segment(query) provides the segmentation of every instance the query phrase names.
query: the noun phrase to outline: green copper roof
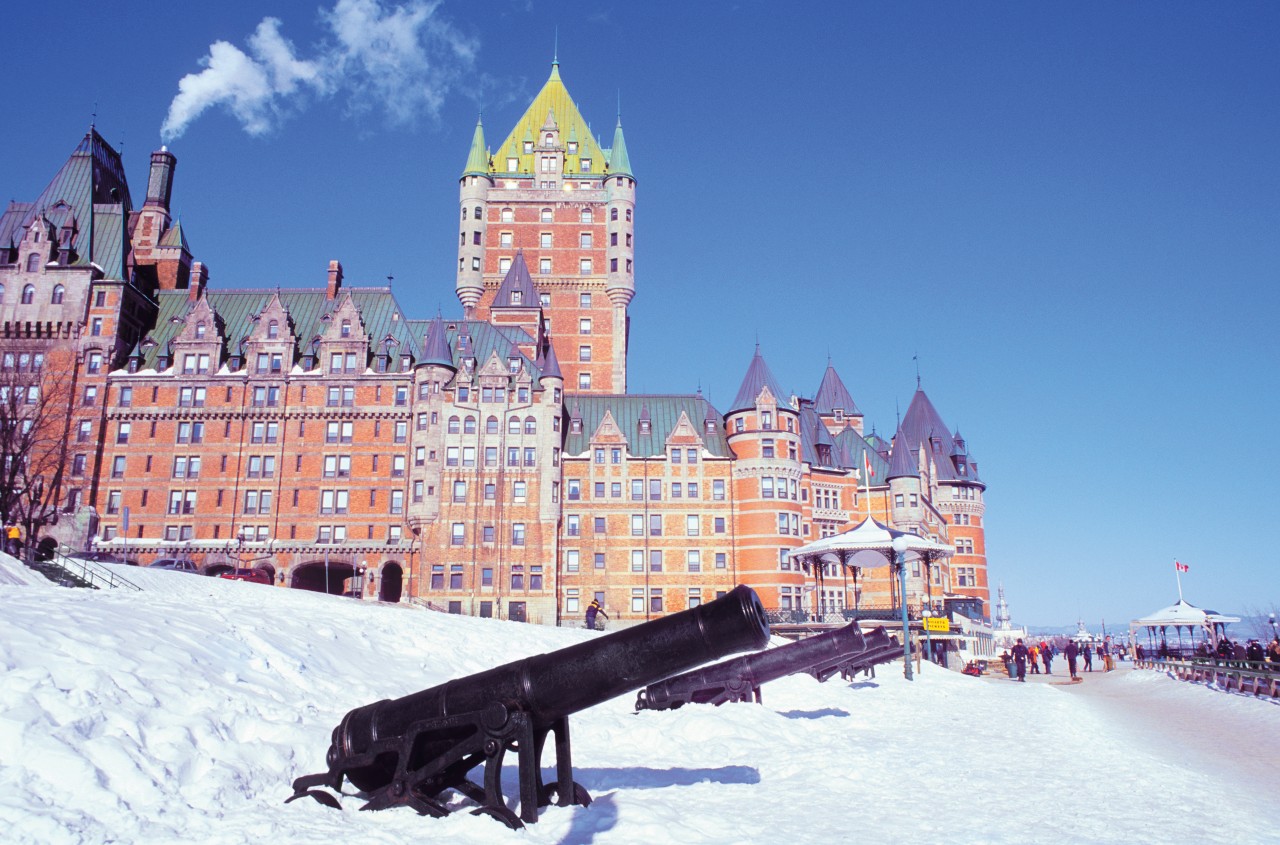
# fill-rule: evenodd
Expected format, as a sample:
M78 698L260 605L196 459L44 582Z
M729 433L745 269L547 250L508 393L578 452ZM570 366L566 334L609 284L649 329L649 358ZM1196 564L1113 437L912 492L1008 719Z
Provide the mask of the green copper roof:
M609 161L609 171L611 175L625 175L634 177L631 167L624 139L620 117L615 130Z
M463 175L486 175L489 171L489 158L485 147L483 131L482 120L478 120L476 126L470 151L464 170Z
M665 455L667 439L675 428L683 413L695 433L704 439L704 448L716 457L729 457L731 453L721 427L717 425L715 432L707 432L704 422L709 412L717 419L718 414L701 395L634 395L566 394L564 407L580 416L583 424L581 432L569 431L565 441L565 455L581 455L588 451L592 437L607 413L611 414L627 442L628 452L632 457L659 457ZM651 424L648 432L640 432L639 420L646 411Z
M157 245L163 247L178 247L190 253L192 251L186 238L179 218L174 220L173 224L161 237Z

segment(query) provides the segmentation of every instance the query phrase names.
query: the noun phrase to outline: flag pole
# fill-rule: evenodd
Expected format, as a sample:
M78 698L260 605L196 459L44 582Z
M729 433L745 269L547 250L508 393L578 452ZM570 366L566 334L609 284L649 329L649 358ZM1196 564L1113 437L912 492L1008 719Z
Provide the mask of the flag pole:
M1180 577L1181 573L1181 569L1178 562L1175 560L1175 572L1179 597L1179 601L1183 602L1183 596Z

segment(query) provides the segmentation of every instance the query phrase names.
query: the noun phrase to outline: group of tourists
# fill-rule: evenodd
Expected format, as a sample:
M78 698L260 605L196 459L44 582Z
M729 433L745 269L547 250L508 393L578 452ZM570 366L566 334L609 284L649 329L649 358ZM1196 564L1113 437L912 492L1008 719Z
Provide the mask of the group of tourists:
M1259 639L1253 638L1243 643L1237 640L1232 640L1224 636L1218 640L1217 646L1211 649L1207 642L1202 642L1196 650L1196 655L1202 658L1215 657L1219 660L1260 663L1263 668L1280 671L1280 636L1275 636L1265 647ZM1173 656L1173 651L1163 639L1157 649L1157 656L1162 659ZM1147 657L1146 650L1142 644L1137 644L1135 648L1136 657L1141 660Z
M1060 653L1066 658L1070 679L1074 681L1081 679L1078 673L1082 661L1083 671L1092 672L1095 654L1100 661L1104 671L1111 671L1114 667L1113 656L1110 649L1100 644L1096 646L1087 641L1082 644L1070 639L1061 650L1054 644L1043 640L1026 644L1020 637L1013 648L1002 653L1001 657L1010 678L1025 682L1029 667L1031 674L1041 674L1041 664L1045 675L1052 674L1052 661Z

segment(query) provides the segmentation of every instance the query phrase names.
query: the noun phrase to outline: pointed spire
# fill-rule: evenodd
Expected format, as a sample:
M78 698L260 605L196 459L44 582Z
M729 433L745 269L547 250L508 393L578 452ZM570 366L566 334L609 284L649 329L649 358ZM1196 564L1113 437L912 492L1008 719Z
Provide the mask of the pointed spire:
M517 308L538 308L538 297L521 248L517 253L495 296L491 307L496 308L512 307Z
M619 116L610 153L609 170L611 176L625 175L634 178L623 134L620 116Z
M546 351L539 366L542 371L542 378L558 378L563 380L563 374L558 364L558 360L555 351L554 346L548 338L546 345Z
M421 363L442 366L454 369L453 359L446 335L446 331L441 315L437 314L428 326L423 345L423 357Z
M757 398L764 387L768 387L780 404L785 402L786 395L779 385L762 357L757 342L755 352L734 401L728 411L730 413L755 407Z
M900 430L894 437L891 448L889 466L886 481L896 478L919 478L919 473L917 463L912 454L913 450L904 433Z
M472 175L488 175L488 157L484 139L482 118L478 118L471 146L466 164L464 168L463 176Z
M833 415L835 410L842 410L845 416L861 416L861 413L842 381L829 360L814 402L815 411L820 415L827 416Z

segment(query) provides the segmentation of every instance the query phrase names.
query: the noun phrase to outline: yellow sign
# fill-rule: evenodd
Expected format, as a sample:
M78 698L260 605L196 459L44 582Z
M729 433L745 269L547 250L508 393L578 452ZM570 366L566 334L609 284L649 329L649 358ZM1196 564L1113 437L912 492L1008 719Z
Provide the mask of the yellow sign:
M944 617L934 617L933 616L923 618L923 626L925 631L946 633L950 632L950 620Z

